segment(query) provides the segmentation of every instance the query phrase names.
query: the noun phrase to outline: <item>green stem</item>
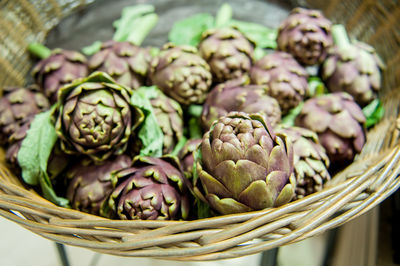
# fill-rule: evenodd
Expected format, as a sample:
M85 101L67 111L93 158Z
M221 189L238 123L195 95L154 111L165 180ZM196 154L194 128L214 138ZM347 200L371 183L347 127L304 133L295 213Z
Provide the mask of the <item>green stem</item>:
M332 26L332 35L334 42L338 47L343 48L349 45L350 45L350 41L348 37L347 32L343 24L337 24Z
M203 109L203 106L201 105L197 105L193 104L191 105L190 105L188 109L188 114L189 112L190 116L195 117L200 117L202 113Z
M51 50L45 46L39 43L30 43L28 47L28 51L33 55L41 59L43 59L48 58L51 54Z
M219 8L218 13L217 12L215 26L218 27L223 27L227 25L232 18L233 11L231 6L229 4L225 3Z
M128 41L138 46L140 46L151 30L154 28L158 21L158 17L157 15L153 13L154 14L149 14L142 17L136 19L133 23L134 27L132 27L133 31L132 29L128 34L127 41Z
M199 118L193 117L189 119L189 131L190 139L201 139L203 136L202 127L201 129Z
M187 141L187 138L186 137L182 137L178 142L175 147L173 151L172 150L171 155L178 156L179 153L182 148L183 148Z

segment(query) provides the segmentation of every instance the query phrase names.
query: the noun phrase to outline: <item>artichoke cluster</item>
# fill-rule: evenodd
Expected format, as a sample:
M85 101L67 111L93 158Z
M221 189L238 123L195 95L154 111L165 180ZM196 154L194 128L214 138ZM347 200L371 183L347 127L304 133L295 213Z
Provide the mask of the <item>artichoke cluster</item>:
M51 122L57 138L48 162L48 173L61 187L61 193L74 209L112 219L177 220L196 218L196 200L207 204L214 215L236 213L273 208L322 190L331 177L331 173L350 164L366 142L366 119L361 108L377 97L380 88L382 64L372 47L359 43L347 43L346 47L341 47L332 24L320 11L295 8L278 28L277 49L256 58L254 41L237 28L225 26L204 30L197 46L168 43L161 46L157 54L151 53L149 47L142 47L131 42L111 40L102 43L100 49L89 58L78 52L56 49L34 67L32 73L36 84L25 88L4 88L0 104L0 144L7 149L6 160L18 170L20 149L27 135L34 134L29 129L37 114L51 109ZM321 77L329 91L321 95L310 95L308 81L310 75L306 67L313 65L319 67ZM284 116L301 107L292 127L283 124ZM195 104L202 110L196 114L190 111ZM160 150L154 149L160 143ZM193 120L197 126L193 130Z

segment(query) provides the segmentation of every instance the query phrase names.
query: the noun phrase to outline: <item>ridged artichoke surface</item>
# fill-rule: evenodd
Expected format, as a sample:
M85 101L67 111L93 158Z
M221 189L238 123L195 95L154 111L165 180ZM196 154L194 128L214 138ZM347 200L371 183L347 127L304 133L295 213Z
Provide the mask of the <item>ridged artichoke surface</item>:
M170 43L165 45L164 45L159 55L152 60L150 78L152 84L157 86L167 95L183 105L198 104L202 104L206 98L212 82L212 77L209 66L204 59L199 56L196 48L191 46L186 45L176 46Z
M130 166L132 160L129 156L121 155L114 158L114 157L102 162L100 165L93 164L93 162L86 160L81 161L72 166L73 167L66 172L66 177L69 181L67 189L67 197L70 202L72 208L88 213L96 215L100 215L100 209L102 205L108 198L115 187L117 180L112 175L112 173Z
M137 89L142 86L146 85L151 61L152 59L149 49L133 45L129 42L118 42L110 40L103 43L100 51L93 55L89 60L88 65L91 71L101 71L110 75L118 83L133 89Z
M221 214L228 214L259 210L270 207L279 206L288 202L294 197L296 183L293 173L293 149L290 140L283 135L275 135L262 117L256 114L249 114L241 112L234 112L222 117L212 125L211 129L204 135L200 148L201 152L201 159L197 161L196 170L204 190L206 198L212 209Z
M230 80L239 78L243 76L247 76L252 64L253 58L254 46L251 41L246 38L241 32L232 28L221 28L219 29L211 29L204 32L202 36L202 40L199 46L200 55L207 61L210 66L214 81L219 82L224 82Z
M258 113L273 126L279 122L281 118L281 110L277 101L277 100L271 97L266 94L266 86L262 85L236 85L232 82L218 85L214 88L212 90L207 97L205 104L204 102L201 118L202 126L206 131L211 127L212 123L220 117L228 114L233 111L239 111L247 113Z
M349 94L341 92L324 95L310 99L305 102L300 114L295 121L295 125L309 129L317 133L319 138L320 143L324 146L330 161L332 165L341 165L349 163L354 159L355 155L361 152L366 140L365 128L364 126L366 119L360 107Z
M296 8L291 11L289 16L280 24L277 41L279 50L287 52L293 55L301 64L308 65L321 64L326 57L328 49L333 45L333 41L331 33L331 22L326 18L324 16L321 11L301 8Z
M342 47L335 46L331 49L326 60L325 61L322 66L322 77L329 90L333 92L346 92L353 96L355 101L362 106L367 104L377 97L377 93L381 87L381 71L384 67L383 63L375 52L374 48L364 43L359 42L355 44Z
M266 93L277 100L283 113L288 113L286 112L295 107L302 101L306 94L308 87L308 82L307 80L308 76L307 72L290 54L283 52L275 52L263 57L255 63L250 72L251 80L252 84L264 85Z
M130 89L118 84L108 75L102 72L96 72L84 79L80 79L61 89L56 116L57 120L56 125L57 134L61 141L61 148L68 154L83 154L88 156L99 163L112 155L118 155L124 153L127 147L128 141L132 132L143 120L143 114L141 110L135 107L130 105Z
M79 52L59 49L55 49L49 57L38 62L32 71L33 76L39 86L43 89L44 93L48 98L52 104L57 102L58 92L61 87L72 82L76 79L85 77L89 74L86 57Z
M324 148L319 142L317 134L307 129L299 127L275 127L275 132L285 135L292 141L294 157L294 171L297 183L296 190L296 198L301 198L308 195L323 189L325 183L331 178L328 171L329 165L329 160Z
M118 185L112 193L108 200L104 213L111 218L117 218L127 220L141 219L144 220L174 220L187 219L189 212L189 192L185 178L180 170L179 163L170 157L157 158L151 157L136 157L130 167L114 173L118 180Z
M9 87L3 89L3 97L0 98L0 145L11 144L23 138L29 128L29 123L34 119L34 115L46 110L50 107L49 102L43 93L39 92L38 86L31 86L27 88L19 88Z

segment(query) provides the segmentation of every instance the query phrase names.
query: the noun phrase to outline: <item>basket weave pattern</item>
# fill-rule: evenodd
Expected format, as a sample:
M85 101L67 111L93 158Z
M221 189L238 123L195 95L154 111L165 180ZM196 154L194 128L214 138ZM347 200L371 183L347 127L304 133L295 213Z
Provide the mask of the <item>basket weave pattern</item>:
M248 213L223 216L193 221L123 221L111 220L56 206L41 197L34 191L23 185L19 180L7 167L4 160L4 151L0 149L0 215L44 237L61 243L83 247L99 252L122 256L136 256L160 258L175 260L211 260L232 258L256 253L304 239L338 226L366 212L377 205L399 188L400 158L398 113L400 100L400 25L400 6L393 0L374 1L370 0L326 1L304 1L309 7L323 10L326 16L334 22L344 23L352 36L375 47L385 63L387 68L383 75L383 87L380 96L386 111L384 119L368 133L367 142L362 152L350 166L334 177L325 190L277 208ZM43 42L48 31L53 27L66 15L91 1L63 0L6 0L0 2L0 88L6 86L24 85L26 76L31 67L31 62L26 51L27 44L34 41Z

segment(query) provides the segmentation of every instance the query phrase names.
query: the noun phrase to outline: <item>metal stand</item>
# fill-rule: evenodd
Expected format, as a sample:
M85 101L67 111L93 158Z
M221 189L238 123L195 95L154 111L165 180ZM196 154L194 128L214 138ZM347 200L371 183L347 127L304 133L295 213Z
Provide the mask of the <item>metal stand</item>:
M61 265L64 266L70 266L69 261L68 259L66 250L64 245L59 243L56 243L57 250L61 261Z
M275 249L268 250L262 253L262 257L261 259L260 266L276 266L277 264L277 262L278 248L273 248Z

